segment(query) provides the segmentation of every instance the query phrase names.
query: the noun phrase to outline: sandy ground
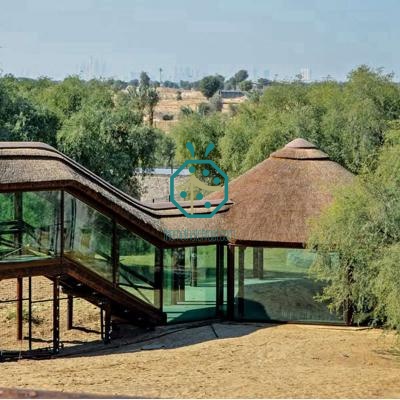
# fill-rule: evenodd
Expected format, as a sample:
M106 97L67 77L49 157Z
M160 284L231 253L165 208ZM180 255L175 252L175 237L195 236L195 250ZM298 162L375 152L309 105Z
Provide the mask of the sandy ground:
M250 324L240 325L215 323L211 325L177 331L180 327L161 328L150 334L160 337L134 344L111 348L82 356L40 361L23 361L0 364L0 387L13 387L145 397L197 397L201 398L246 397L318 397L322 398L387 397L400 397L400 353L396 348L398 341L394 335L377 330L359 330L348 328L290 325L271 326Z
M79 298L74 300L74 326L85 330L83 331L77 329L67 330L67 306L66 295L60 292L60 334L63 346L70 346L90 342L98 341L100 338L100 313L98 308L84 300ZM20 343L16 338L17 327L16 310L17 306L15 302L11 303L2 303L3 300L16 300L16 279L0 280L0 350L28 350L28 341L24 340ZM50 347L52 343L52 301L33 303L32 307L33 321L32 331L33 335L33 348L37 349ZM52 282L44 277L34 277L32 280L32 286L33 302L52 299ZM28 334L28 300L23 301L23 335L25 338ZM28 279L24 277L23 284L23 298L28 299Z

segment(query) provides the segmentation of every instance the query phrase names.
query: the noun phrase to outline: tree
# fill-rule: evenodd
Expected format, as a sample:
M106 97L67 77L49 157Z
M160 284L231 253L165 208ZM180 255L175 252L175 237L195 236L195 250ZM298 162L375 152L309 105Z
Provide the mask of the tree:
M271 81L267 79L263 78L259 78L257 81L257 89L261 89L260 90L267 86L271 84Z
M0 79L0 140L15 141L41 141L52 145L56 145L56 133L60 126L60 121L56 114L42 105L36 105L28 99L20 95L16 85L19 83L14 79L6 81Z
M216 93L211 97L210 102L210 104L213 112L214 111L221 112L223 107L223 103L221 95L217 93Z
M370 322L376 324L385 324L400 331L400 313L399 304L400 292L398 263L400 259L400 161L400 125L395 129L388 132L386 144L382 149L375 169L356 178L354 184L337 192L334 203L313 223L313 228L309 243L309 247L317 252L316 262L311 271L314 278L326 282L321 299L329 302L331 309L339 312L350 308L350 315L355 322Z
M247 71L242 69L243 70L239 70L233 77L233 79L236 85L240 83L241 82L245 81L248 77L249 76Z
M344 83L328 81L306 85L298 82L284 83L275 83L258 96L250 96L249 100L237 107L237 112L229 121L225 136L222 140L222 165L233 176L240 174L262 161L271 153L288 141L297 137L303 137L313 142L333 159L353 172L358 173L376 161L378 152L382 145L390 121L397 119L400 114L400 87L392 81L392 76L362 66L349 74L349 80Z
M214 95L217 91L223 87L222 82L221 84L221 79L216 76L206 76L200 81L199 88L203 95L208 99Z
M179 123L175 126L171 132L176 144L176 159L179 163L184 161L188 158L188 153L186 147L186 143L189 141L193 143L195 148L196 153L195 158L202 159L205 153L207 146L210 142L215 144L216 148L213 152L212 159L218 163L220 156L220 147L217 145L221 137L223 137L225 133L225 125L226 123L225 116L220 113L215 113L204 116L197 113L192 113L182 118Z
M245 70L239 70L238 72L227 81L226 80L225 88L228 90L237 89L237 87L241 82L245 81L248 77L248 72Z
M159 96L157 91L155 88L149 87L146 92L146 105L148 109L149 121L149 126L153 126L154 115L154 111L155 107L159 101Z
M135 196L140 195L140 185L134 174L134 168L140 167L146 169L153 167L155 160L155 154L158 138L157 131L142 125L137 113L132 112L130 108L122 106L117 109L107 109L89 106L85 106L81 111L73 115L63 126L58 135L59 146L61 150L115 186Z
M245 80L241 82L240 81L239 86L240 90L245 91L249 91L251 90L253 86L252 82L248 80Z
M146 72L142 71L140 75L139 81L139 85L146 88L150 86L150 78Z

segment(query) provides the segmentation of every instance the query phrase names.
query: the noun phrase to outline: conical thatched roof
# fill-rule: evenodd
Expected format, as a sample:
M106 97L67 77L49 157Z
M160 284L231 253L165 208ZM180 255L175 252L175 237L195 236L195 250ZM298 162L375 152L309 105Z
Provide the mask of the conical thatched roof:
M283 148L273 153L270 157L230 183L229 188L229 197L234 203L224 217L225 223L236 228L237 241L256 241L281 244L304 244L307 240L309 219L317 215L332 199L332 192L337 185L351 182L353 175L339 164L330 160L328 155L318 149L311 143L303 139L295 139Z

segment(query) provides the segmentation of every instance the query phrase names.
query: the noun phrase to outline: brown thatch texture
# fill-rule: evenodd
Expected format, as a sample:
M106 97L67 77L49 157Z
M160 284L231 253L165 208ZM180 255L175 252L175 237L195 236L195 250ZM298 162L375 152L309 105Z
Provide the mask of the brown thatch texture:
M149 234L162 241L165 229L198 230L198 236L207 236L206 230L234 230L236 242L260 244L305 244L309 231L308 220L316 215L332 200L332 192L336 186L350 183L353 175L338 164L330 160L327 155L303 139L296 139L229 184L229 196L232 202L227 203L216 216L210 219L189 219L182 215L171 203L151 204L142 203L120 191L49 146L36 143L0 143L0 191L9 190L16 187L25 188L63 188L83 192L133 224L139 226ZM221 193L215 193L208 198L212 204L211 211L218 203ZM196 203L196 212L207 212L201 201Z
M115 214L128 222L130 226L138 226L138 232L145 231L148 238L152 238L160 244L164 238L164 227L159 218L166 216L183 218L181 212L171 203L149 204L143 203L122 192L88 170L48 145L34 142L0 142L0 192L14 190L47 190L64 189L75 195L83 194L101 206L101 210L107 210L109 214ZM195 202L196 212L209 212L203 206L204 202ZM189 201L183 207L190 207Z
M330 160L326 154L317 149L313 144L301 139L297 139L280 150L274 153L270 157L230 183L229 188L229 197L234 203L227 212L219 215L208 221L182 221L162 220L165 224L176 229L180 225L194 230L196 226L206 229L234 229L237 242L257 242L267 244L305 244L309 233L309 220L319 214L323 208L331 202L333 189L337 186L350 183L353 175L338 164ZM221 198L221 193L215 193L209 197L213 199Z

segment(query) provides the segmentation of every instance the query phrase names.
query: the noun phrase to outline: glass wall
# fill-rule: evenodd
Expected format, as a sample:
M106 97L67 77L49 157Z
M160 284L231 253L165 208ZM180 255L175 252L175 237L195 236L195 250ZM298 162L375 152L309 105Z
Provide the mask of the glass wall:
M161 281L156 277L161 275L161 252L154 246L135 234L118 225L119 251L119 265L117 281L118 286L139 298L159 308L160 306L160 291Z
M61 225L60 210L60 193L56 191L39 191L37 192L30 192L6 194L4 193L0 194L0 261L6 262L15 261L26 261L54 257L60 254Z
M314 297L322 291L322 284L315 282L309 278L308 271L314 260L314 254L304 249L262 248L243 248L237 247L235 251L235 317L239 319L256 320L328 322L338 322L342 319L338 316L331 314L325 305L316 301Z
M210 246L199 246L164 250L164 257L163 311L167 313L169 322L181 322L198 320L216 317L216 296L217 292L216 281L216 245Z
M113 227L112 220L71 195L65 192L64 201L64 252L66 256L82 264L107 279L113 282L112 241L113 243Z

